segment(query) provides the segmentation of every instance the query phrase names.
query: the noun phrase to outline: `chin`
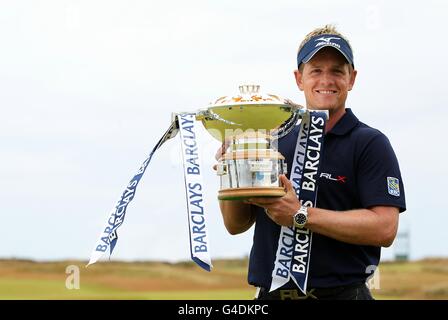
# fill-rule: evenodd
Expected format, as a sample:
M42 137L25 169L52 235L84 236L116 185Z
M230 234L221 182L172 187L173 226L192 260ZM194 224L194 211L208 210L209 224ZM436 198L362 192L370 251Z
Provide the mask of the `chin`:
M309 109L312 110L330 110L334 108L334 106L326 105L316 105L312 106L309 106Z

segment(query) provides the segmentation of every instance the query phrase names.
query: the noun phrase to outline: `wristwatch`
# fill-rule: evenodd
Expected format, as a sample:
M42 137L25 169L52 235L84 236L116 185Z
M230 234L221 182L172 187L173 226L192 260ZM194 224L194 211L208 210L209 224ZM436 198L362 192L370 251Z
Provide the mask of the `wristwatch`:
M304 228L305 224L307 223L308 215L307 207L303 206L301 206L298 211L294 214L293 219L294 226L297 228Z

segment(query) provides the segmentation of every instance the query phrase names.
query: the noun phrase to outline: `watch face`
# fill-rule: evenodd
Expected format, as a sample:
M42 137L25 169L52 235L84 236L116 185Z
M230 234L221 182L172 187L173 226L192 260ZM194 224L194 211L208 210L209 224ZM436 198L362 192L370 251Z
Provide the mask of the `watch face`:
M299 225L304 225L306 223L307 219L306 215L302 213L299 213L294 216L295 222Z

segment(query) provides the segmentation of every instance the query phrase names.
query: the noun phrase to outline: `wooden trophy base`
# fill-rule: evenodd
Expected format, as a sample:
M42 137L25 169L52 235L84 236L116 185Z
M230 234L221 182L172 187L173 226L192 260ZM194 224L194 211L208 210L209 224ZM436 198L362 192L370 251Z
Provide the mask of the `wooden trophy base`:
M283 187L248 187L246 188L231 188L227 189L219 190L218 195L218 200L242 200L247 198L262 197L283 197L286 193Z

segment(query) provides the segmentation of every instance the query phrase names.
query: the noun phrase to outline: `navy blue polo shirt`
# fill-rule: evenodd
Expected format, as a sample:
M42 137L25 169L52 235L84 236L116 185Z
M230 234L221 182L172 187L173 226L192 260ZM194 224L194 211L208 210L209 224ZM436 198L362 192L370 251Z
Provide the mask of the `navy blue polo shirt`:
M403 184L397 159L390 143L386 136L376 129L370 127L358 120L349 108L329 133L325 133L320 175L318 181L317 208L342 211L381 205L398 207L401 212L405 211L405 198ZM308 288L341 286L364 281L372 274L369 266L379 265L381 247L362 245L355 245L339 241L313 232ZM252 285L270 288L277 246L281 227L272 221L260 207L255 207L256 217L253 246L250 255L248 281ZM279 151L286 159L289 169L292 165L299 125L292 132L279 140ZM284 288L295 288L294 284L291 280Z

